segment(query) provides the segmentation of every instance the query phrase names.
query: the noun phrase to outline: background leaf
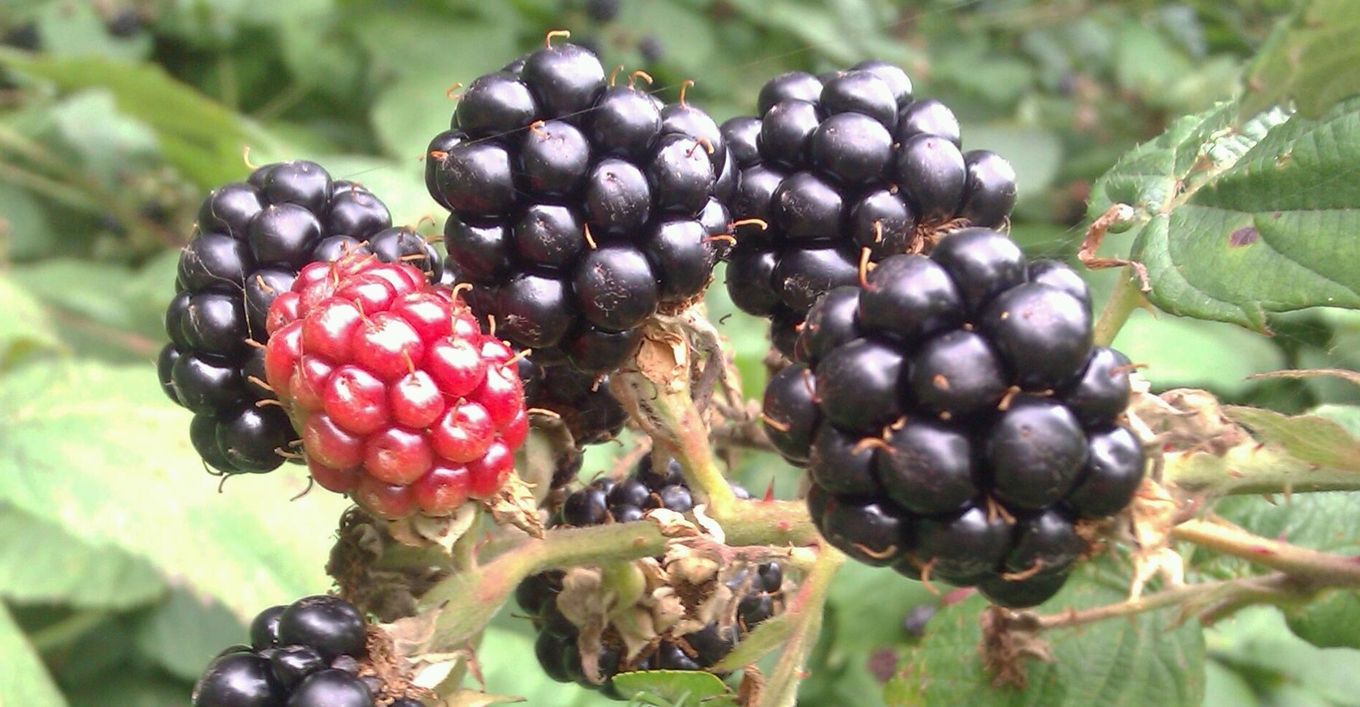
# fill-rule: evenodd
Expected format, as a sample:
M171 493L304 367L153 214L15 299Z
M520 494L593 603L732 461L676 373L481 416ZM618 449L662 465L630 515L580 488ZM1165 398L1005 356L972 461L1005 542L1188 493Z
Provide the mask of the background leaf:
M1204 693L1204 645L1201 630L1193 620L1181 622L1174 608L1080 627L1044 632L1052 650L1053 662L1027 661L1028 688L991 687L992 677L985 672L976 647L981 636L978 614L988 603L978 594L967 599L942 609L930 620L924 640L904 655L902 672L889 685L884 697L892 707L941 705L1073 707L1095 705L1128 706L1200 707ZM1127 589L1100 577L1102 570L1113 563L1089 563L1077 571L1062 591L1039 608L1042 614L1122 601Z
M4 656L4 667L0 672L0 703L7 705L22 705L26 707L65 707L66 702L49 677L38 656L34 653L6 608L0 602L0 656Z
M117 367L85 362L59 361L30 365L0 380L0 466L8 470L0 476L0 497L27 513L61 524L69 534L91 543L112 544L178 575L193 590L219 598L245 621L267 606L325 590L330 584L321 569L344 500L319 490L289 502L307 487L303 474L288 466L267 476L229 478L217 493L217 480L207 475L187 439L188 413L168 402L155 384L152 367Z
M1349 0L1310 0L1301 6L1291 21L1281 24L1252 62L1246 74L1242 114L1250 116L1272 105L1292 99L1304 115L1318 117L1338 101L1360 93L1360 46L1349 40L1360 31L1360 6Z

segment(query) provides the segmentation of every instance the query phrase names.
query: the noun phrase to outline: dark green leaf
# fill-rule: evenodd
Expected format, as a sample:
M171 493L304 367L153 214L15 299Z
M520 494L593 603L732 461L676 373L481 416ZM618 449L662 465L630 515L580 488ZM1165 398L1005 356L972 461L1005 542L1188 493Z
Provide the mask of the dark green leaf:
M1027 661L1027 688L992 687L992 676L985 672L977 646L981 637L979 614L987 602L976 595L943 609L931 619L925 639L904 656L902 673L890 683L884 697L890 706L968 705L972 707L1035 705L1045 707L1133 706L1200 707L1204 692L1204 648L1202 632L1194 620L1179 623L1176 608L1044 633L1052 652L1053 662ZM1126 588L1107 585L1096 579L1097 568L1089 565L1076 572L1062 592L1038 609L1045 614L1123 601Z
M243 148L250 147L255 163L300 156L289 154L288 148L253 121L234 113L169 75L159 65L86 57L60 57L48 55L30 55L0 48L0 63L28 75L51 81L61 89L71 91L101 86L112 92L119 110L125 115L139 119L154 131L164 157L205 189L225 182L243 178L248 170L242 160Z
M287 466L266 476L228 478L219 493L218 480L207 474L187 438L189 414L170 403L159 389L152 365L121 367L61 361L27 366L0 379L0 469L0 497L27 513L61 524L72 535L91 544L112 545L152 561L162 572L177 575L187 588L217 598L246 620L264 607L326 589L330 585L322 570L343 499L318 489L292 502L308 485L297 467Z
M1317 120L1270 110L1235 128L1231 105L1178 121L1160 137L1135 149L1095 184L1089 214L1093 219L1114 204L1129 204L1136 212L1130 257L1147 265L1151 281L1150 301L1168 312L1235 323L1266 331L1266 314L1319 306L1360 307L1360 249L1351 234L1360 228L1360 100L1342 103Z
M1273 105L1292 99L1304 115L1319 117L1337 102L1360 92L1360 46L1352 40L1360 30L1360 5L1350 0L1309 0L1288 20L1279 25L1253 60L1245 78L1246 91L1242 101L1242 116L1251 116Z
M0 671L0 704L27 707L65 707L66 703L49 676L45 667L13 620L4 604L0 602L0 651L4 667Z
M1221 500L1214 506L1217 513L1261 536L1281 539L1311 549L1345 555L1360 555L1360 541L1351 530L1354 524L1355 509L1360 501L1360 492L1295 494L1284 498L1233 497ZM1300 638L1321 647L1343 646L1360 649L1360 599L1354 591L1326 590L1312 601L1283 609L1289 626Z
M130 555L114 547L84 543L70 535L59 525L20 511L4 503L0 503L0 595L13 602L65 604L80 608L126 609L151 602L165 592L165 585L153 567L144 559Z

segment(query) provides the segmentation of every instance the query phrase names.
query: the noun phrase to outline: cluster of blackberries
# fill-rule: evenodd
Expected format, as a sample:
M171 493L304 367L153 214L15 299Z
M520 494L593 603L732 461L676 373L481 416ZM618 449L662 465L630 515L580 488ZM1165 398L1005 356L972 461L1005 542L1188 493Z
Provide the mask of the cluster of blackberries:
M279 451L289 448L298 438L280 406L258 404L277 397L264 383L265 319L274 298L291 287L300 268L313 261L331 261L348 252L372 252L384 261L402 261L420 267L432 281L440 278L442 263L430 244L412 231L394 228L386 206L362 185L332 178L323 168L312 162L298 161L265 165L252 172L246 182L231 183L213 190L202 204L197 219L197 233L183 249L179 262L175 296L167 308L164 323L171 342L162 349L158 363L160 381L169 398L196 413L189 432L193 445L206 463L224 473L268 472L285 461Z
M588 689L597 690L614 699L627 699L614 686L611 678L621 672L649 670L707 670L732 651L740 637L781 610L780 598L783 587L782 567L774 561L751 567L736 567L720 579L737 597L734 622L711 621L699 629L678 635L668 629L639 654L629 657L616 630L606 627L597 658L602 683L591 682L582 668L578 628L559 608L557 599L563 588L564 572L557 570L539 573L526 578L517 589L515 598L539 631L534 652L547 675L559 682L574 682ZM654 468L650 454L640 461L631 476L618 482L600 478L567 497L554 524L581 527L641 519L647 511L662 508L683 513L693 509L693 500L677 462L670 460L664 469ZM739 496L748 496L743 488L733 486ZM692 598L698 593L682 593Z
M541 365L530 356L523 356L518 359L519 374L523 385L527 408L554 412L571 433L577 447L612 440L623 428L627 420L627 414L621 403L609 392L607 376L601 377L579 371L562 363Z
M873 269L865 286L832 289L811 311L794 347L796 362L771 378L764 399L765 430L786 459L808 468L813 485L808 499L813 519L829 542L865 563L892 566L907 576L941 579L959 585L976 585L998 604L1033 606L1057 591L1086 545L1073 526L1077 519L1110 516L1127 506L1142 478L1145 454L1135 433L1118 422L1130 399L1129 361L1115 350L1092 345L1090 298L1084 282L1074 271L1055 261L1027 262L1018 247L1000 232L972 227L942 238L931 255L890 256Z
M431 195L451 212L444 229L451 270L474 287L467 299L480 317L493 319L497 334L534 352L539 363L567 362L583 371L606 373L632 354L640 339L639 325L661 307L678 307L703 291L719 254L712 238L728 232L728 212L718 198L734 183L721 132L709 115L683 101L669 106L635 85L610 85L596 56L576 44L559 44L538 49L499 71L476 78L465 90L452 117L452 128L431 140L426 161L426 184Z
M738 224L737 245L729 255L727 288L736 306L749 313L772 318L774 344L788 356L800 322L814 302L833 287L856 283L861 260L878 261L894 254L923 252L940 232L964 225L997 228L1004 224L1015 201L1015 173L1005 159L987 150L960 152L960 125L948 107L936 99L914 99L910 80L900 67L872 59L845 71L821 77L801 72L784 73L763 85L758 100L759 117L738 117L726 122L721 128L738 169L737 185L729 207Z
M363 615L350 603L332 596L318 595L264 610L251 622L250 645L238 645L227 649L211 662L193 689L193 707L337 707L375 707L375 698L384 688L373 676L361 676L361 661L368 655L366 625ZM420 701L404 697L391 702L391 707L420 707Z

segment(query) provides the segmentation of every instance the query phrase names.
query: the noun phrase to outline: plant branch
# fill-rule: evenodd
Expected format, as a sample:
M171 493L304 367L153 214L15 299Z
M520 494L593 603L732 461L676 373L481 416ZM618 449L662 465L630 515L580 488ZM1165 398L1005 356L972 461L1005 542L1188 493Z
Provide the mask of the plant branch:
M1303 590L1293 578L1283 572L1180 586L1124 602L1037 616L1033 625L1041 630L1075 627L1113 618L1130 616L1174 606L1182 606L1187 614L1196 607L1211 607L1199 615L1203 624L1208 625L1236 610L1252 604L1267 603L1281 604L1297 600L1311 591ZM1233 607L1229 612L1222 611L1222 607Z
M662 554L668 541L656 523L644 521L553 530L540 540L529 540L484 565L452 575L435 585L421 599L422 609L439 609L432 631L421 647L421 652L440 652L458 648L484 627L508 599L520 581L531 574L548 569L634 559ZM736 503L725 519L714 518L722 525L727 544L734 547L755 545L802 546L816 542L818 537L802 502L781 502L744 501Z
M768 689L762 692L756 707L791 707L796 704L797 692L802 678L807 657L815 646L821 627L825 603L833 578L845 559L845 555L827 544L822 544L815 564L788 608L787 613L797 617L795 626L767 681Z
M1304 585L1360 588L1360 558L1343 556L1322 552L1259 536L1221 519L1207 520L1195 519L1172 528L1172 536L1180 540L1191 542L1209 549L1285 573Z
M1113 290L1094 325L1093 332L1094 344L1108 346L1112 343L1134 309L1144 302L1144 296L1139 290L1134 274L1129 271L1120 271Z

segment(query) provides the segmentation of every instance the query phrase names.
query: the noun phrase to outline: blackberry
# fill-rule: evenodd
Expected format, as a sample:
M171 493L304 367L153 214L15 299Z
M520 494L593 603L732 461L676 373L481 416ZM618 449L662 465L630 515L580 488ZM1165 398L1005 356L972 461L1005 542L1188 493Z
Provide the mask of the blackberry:
M519 357L517 364L526 399L526 408L545 410L555 413L571 433L577 447L605 442L621 432L627 420L627 412L609 390L607 377L596 378L562 362L554 363L541 363L534 360L545 358L540 355Z
M451 269L459 279L489 293L469 300L480 319L495 321L496 331L520 347L563 354L564 364L591 374L609 373L632 355L641 339L635 332L657 310L680 310L704 291L720 253L718 237L728 235L730 218L719 197L735 186L723 134L704 112L683 100L669 106L634 84L646 75L634 74L626 85L609 83L595 54L577 44L550 44L523 57L522 65L474 79L454 113L451 129L431 140L425 183L434 198L452 212L444 228Z
M695 619L704 597L712 597L719 581L732 596L724 617L683 634L674 628L663 630L653 642L636 654L627 655L620 632L611 625L605 626L597 658L603 683L595 684L584 675L579 644L580 630L563 612L557 601L567 582L564 570L549 570L526 577L515 590L516 601L538 630L534 652L545 673L555 681L576 683L613 699L625 699L613 686L612 677L620 672L638 670L707 670L729 653L744 634L783 610L786 587L782 568L777 561L754 565L734 564L715 568L701 580L692 580L684 570L673 567L669 578L678 596L697 597L685 603L686 618ZM598 478L567 496L550 525L578 527L640 520L650 511L662 508L687 514L695 505L679 464L673 458L660 465L650 453L639 460L630 475L619 480ZM734 484L733 489L738 496L749 497L748 491Z
M1090 295L1080 277L1067 266L1047 260L1029 264L1005 234L985 228L964 228L941 240L930 255L890 255L867 273L863 285L834 288L810 310L792 347L798 361L771 377L765 392L763 418L767 438L790 463L807 467L812 484L807 497L810 516L827 542L866 564L888 566L909 577L978 586L996 603L1025 607L1055 594L1086 547L1074 527L1080 520L1108 517L1126 508L1143 477L1145 454L1136 434L1120 422L1131 396L1128 359L1113 349L1091 345Z
M991 230L1004 227L1015 200L1015 174L1002 157L984 149L961 153L959 123L946 105L933 99L913 97L911 81L899 67L873 59L820 78L803 72L788 72L772 79L761 88L758 100L759 117L737 117L723 124L723 134L739 166L731 207L737 244L729 255L728 290L738 307L758 317L784 313L786 321L800 322L819 297L835 287L855 284L861 260L876 263L895 254L925 252L949 233L967 225ZM786 358L795 355L783 347Z
M470 498L485 499L497 493L512 471L513 453L527 437L529 423L518 369L511 369L512 350L500 340L481 333L478 323L450 285L428 285L425 273L409 264L382 262L377 256L355 253L332 263L312 263L301 271L291 290L276 297L266 319L271 336L262 362L266 380L300 430L309 470L321 487L351 495L357 504L378 517L396 519L418 511L434 517L450 514ZM220 442L229 455L234 449Z
M215 657L194 686L192 700L194 707L372 707L381 697L394 704L415 702L413 698L399 694L401 689L356 676L368 658L366 621L358 609L348 602L329 595L316 595L262 611L251 623L251 646L233 646Z
M158 358L158 377L169 398L195 413L190 436L195 448L210 467L227 474L268 472L280 466L298 444L298 436L279 407L260 404L278 398L263 382L263 347L270 340L265 318L275 297L291 288L300 268L311 262L334 260L349 252L372 252L385 261L403 261L421 268L432 283L442 277L442 261L432 245L410 230L392 228L390 215L383 202L358 183L334 179L316 162L297 161L266 165L253 171L246 181L226 184L211 191L198 210L196 232L183 248L178 265L175 296L166 309L165 326L169 340Z

